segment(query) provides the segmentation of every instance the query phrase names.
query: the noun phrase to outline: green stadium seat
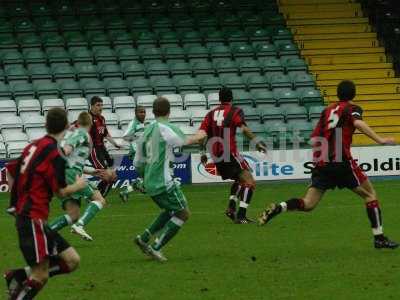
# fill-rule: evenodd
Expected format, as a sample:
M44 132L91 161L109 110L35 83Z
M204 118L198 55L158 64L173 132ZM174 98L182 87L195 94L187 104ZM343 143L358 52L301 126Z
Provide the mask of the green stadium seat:
M252 90L251 93L253 99L257 108L258 108L260 112L268 110L273 107L276 106L276 100L273 95L273 93L267 89L259 89L255 90Z
M286 145L290 144L293 139L292 136L292 132L291 132L286 124L281 122L282 121L274 121L276 122L271 122L263 125L268 133L268 135L272 137L275 145L277 147L284 149L287 147Z
M121 69L121 66L118 64L112 62L110 63L105 63L101 65L99 65L99 71L101 79L112 78L117 78L122 79L123 77L123 73Z
M104 30L104 26L103 21L101 18L82 18L81 23L82 29L85 31L95 31L99 32L103 30Z
M13 35L11 34L0 34L0 49L14 49L18 48L18 45Z
M8 99L12 98L12 92L9 85L4 83L5 82L0 81L0 99Z
M151 27L149 19L144 17L139 16L135 16L133 17L128 15L125 21L128 27L131 31L142 30L147 30Z
M180 42L180 38L178 33L173 31L165 31L160 33L158 39L160 44L162 45L175 44L179 44Z
M308 107L308 106L317 105L322 105L323 103L323 99L321 94L320 91L313 88L305 88L300 91L299 92L301 100L301 104Z
M117 60L117 58L113 49L106 47L102 48L99 48L95 50L94 51L94 56L95 60L97 63L104 62L116 62Z
M88 99L95 95L105 95L106 91L104 83L98 80L94 79L85 79L80 81L80 85L83 90L86 97Z
M36 29L37 27L38 32L57 32L58 30L58 24L53 18L49 17L40 17L42 18L35 19Z
M21 65L8 65L4 67L4 73L8 81L16 81L20 80L27 81L29 80L29 76L27 70Z
M185 59L186 55L184 49L180 47L176 47L170 46L169 47L163 48L163 53L166 60L178 59L183 60Z
M232 43L237 42L246 43L248 40L248 38L245 32L242 31L237 29L229 29L224 31L224 35L225 39L228 43Z
M239 58L243 57L248 58L253 58L254 56L254 50L252 46L247 44L235 44L231 46L231 52L233 53L233 57L235 58Z
M151 62L150 60L150 62L146 64L146 70L147 76L158 76L156 75L165 76L169 76L169 69L168 65L161 62Z
M2 21L0 23L0 34L12 34L14 30L13 24L10 22L4 19L2 19Z
M284 16L281 14L277 14L276 12L270 11L268 11L264 13L262 17L265 25L285 25L286 22Z
M196 82L198 83L201 88L203 92L211 91L215 91L219 90L222 86L221 81L219 77L209 76L210 75L206 75L204 76L199 76L196 78Z
M260 65L258 61L251 59L245 59L238 62L238 64L239 70L241 74L248 73L259 73L262 71L262 67Z
M284 27L278 27L274 28L273 35L273 39L276 40L292 40L293 36L290 30L287 28L283 26Z
M192 69L191 65L185 62L182 62L168 61L168 64L170 72L172 76L179 75L192 75Z
M221 46L214 46L210 47L209 52L212 59L219 58L232 58L232 55L229 47L223 45Z
M74 32L65 32L63 36L66 43L67 47L86 47L88 46L88 42L86 38L79 32L72 31Z
M194 18L196 19L197 27L198 28L200 29L205 28L214 28L218 27L218 19L214 16L208 13L207 14L195 15ZM198 9L195 13L199 13ZM205 2L204 5L207 5Z
M70 49L70 56L72 60L73 63L86 62L93 62L94 60L92 51L87 49L88 48L72 48L74 49Z
M249 121L255 121L260 124L261 120L260 110L253 107L247 106L244 107L242 107L243 112L245 116L246 122ZM239 102L238 104L240 106L241 106Z
M87 34L87 38L89 42L92 47L97 46L109 46L110 44L109 36L108 35L101 31L89 31Z
M19 18L14 21L14 28L15 32L19 33L24 32L35 32L36 29L35 26L30 19L26 18Z
M78 63L74 64L77 76L79 80L87 78L95 79L99 78L98 77L97 65L95 65L89 62L88 63L82 62L80 63Z
M224 43L225 41L225 37L222 31L217 30L213 30L209 28L202 28L199 30L203 31L204 41L204 42L209 43Z
M25 17L29 15L28 5L22 2L12 2L7 4L7 14L12 17Z
M260 41L262 42L266 42L270 41L272 34L272 30L269 28L265 28L259 27L261 28L248 28L246 31L248 38L250 42Z
M24 82L18 82L10 84L13 98L18 100L19 99L29 99L27 98L34 99L35 97L35 93L32 84Z
M288 58L288 59L283 61L283 63L285 67L286 72L298 71L302 71L307 72L308 68L306 63L303 59L297 58Z
M154 90L157 94L174 93L176 93L176 88L173 83L171 79L167 77L163 76L155 76L150 78L150 83Z
M62 32L75 31L80 31L81 29L81 24L79 20L74 16L64 16L58 19L59 27ZM83 6L78 6L80 7L84 6L82 5Z
M297 106L299 103L299 97L296 91L286 88L282 89L277 89L273 91L274 97L277 101L278 106Z
M24 60L22 54L17 50L13 50L9 49L11 50L3 50L1 54L1 60L3 64L3 65L14 64L23 64L24 62Z
M213 75L215 74L215 70L213 64L207 61L199 61L192 64L192 68L194 75Z
M297 137L303 139L303 141L299 144L306 144L310 139L311 134L314 128L311 122L310 122L303 120L298 120L300 121L293 122L290 127L293 134L293 137ZM294 141L291 142L294 143Z
M40 48L42 44L42 40L36 34L32 33L21 33L23 34L19 34L17 37L18 42L22 49L33 48Z
M323 106L311 106L309 109L309 119L312 120L319 119L321 114L324 110L327 107Z
M175 85L181 94L189 92L199 92L200 88L200 87L194 78L193 78L189 76L181 75L173 78L174 82Z
M249 89L253 91L253 90L260 89L269 89L270 85L268 80L265 76L261 75L252 75L247 77L247 82L246 82Z
M254 107L254 103L253 98L251 94L245 91L241 90L235 90L233 93L233 103L234 105L242 107L242 108L247 107Z
M279 59L272 57L264 57L266 58L261 58L259 61L263 68L263 70L265 73L274 72L284 72L284 67Z
M126 31L127 27L127 26L123 19L118 15L108 15L105 19L105 28L107 28L107 30L120 30L121 32Z
M118 15L119 18L120 16L119 17L121 9L121 8L119 1L112 2L108 1L103 1L99 3L101 4L100 8L101 14L106 16L111 15ZM122 5L122 7L124 10L125 8Z
M118 59L120 62L125 61L132 61L137 60L139 59L139 55L136 49L126 46L121 46L120 48L116 48L116 51Z
M288 75L292 78L292 81L295 88L311 87L311 88L315 87L315 81L312 75L306 73L300 72L302 73L293 73Z
M238 74L238 68L235 62L231 60L221 60L214 62L214 68L219 75L228 73L229 74Z
M234 27L238 28L239 27L241 26L241 19L237 16L234 14L229 13L225 12L224 14L218 15L219 21L221 28Z
M143 47L139 48L139 52L138 50L140 57L144 60L153 60L151 59L162 60L163 58L163 54L160 48L150 47L152 46L145 46L147 47Z
M184 95L184 105L186 109L190 107L191 107L195 110L199 108L200 109L205 109L207 105L207 101L205 96L203 95L205 94L195 93L189 93Z
M280 41L281 40L278 40L274 42L275 46L279 49L278 50L280 56L291 55L299 55L299 51L298 48L293 42L284 40Z
M85 3L85 5L77 5L76 8L77 15L81 15L92 16L98 14L99 12L97 9L96 5L93 3L87 2L89 3Z
M4 82L6 80L4 72L4 70L0 68L0 82Z
M289 76L285 75L281 73L272 74L269 80L270 84L270 85L272 89L279 88L292 88L292 82Z
M33 86L37 96L39 99L48 98L59 98L59 86L55 83L51 81L47 80L39 80L41 81L34 82Z
M298 121L300 120L303 121L307 121L308 119L308 114L306 108L301 106L288 106L285 113L286 117L286 122L289 124L294 124Z
M57 33L53 32L44 32L46 33L42 33L41 36L42 43L45 48L54 47L60 47L60 48L65 46L65 42L62 36Z
M268 43L260 43L255 45L254 46L254 47L256 55L257 58L270 57L276 57L278 53L278 51L275 45Z
M246 85L243 79L243 77L237 75L233 75L227 74L220 77L222 85L227 87L231 89L239 89L244 90L246 87Z
M263 123L269 126L277 122L281 122L284 123L285 119L285 115L283 110L281 108L277 107L274 107L267 110L265 110L262 116Z
M61 80L57 81L60 92L63 99L74 98L83 96L83 92L82 89L77 81L69 80Z
M130 91L127 81L120 79L110 79L112 80L107 80L106 83L107 94L111 97L119 96L124 95L128 95Z
M203 42L203 38L202 34L198 31L194 30L180 30L179 33L180 39L184 45L188 45L191 43L197 43L199 44Z
M253 27L260 27L263 25L263 21L261 17L258 15L251 12L243 11L243 13L241 15L240 12L241 23L244 28Z
M52 72L54 79L58 80L59 79L68 79L75 80L76 76L75 69L69 65L63 64L59 65L56 65L52 66Z
M50 68L43 64L34 64L28 66L28 72L31 79L32 80L52 80L52 73L50 69Z
M75 13L71 3L70 2L62 1L55 1L50 3L53 4L53 8L52 9L55 14L59 16L71 16Z
M184 47L186 54L187 58L190 59L208 59L209 57L209 50L205 47L197 45L192 45L194 46L188 45Z
M44 3L39 2L37 3L31 3L30 7L32 16L37 17L44 17L51 16L52 14L52 12L49 6L48 6Z
M179 32L179 29L192 29L196 27L196 24L194 19L190 16L187 16L183 15L178 18L174 18L175 22L174 26Z
M47 57L48 61L50 64L55 63L70 63L71 59L70 60L70 55L67 51L62 48L58 48L56 49L51 49L47 50Z
M35 63L41 64L45 64L47 61L47 57L45 53L42 50L38 49L24 49L22 52L24 59L25 63L29 65L30 64L37 64Z
M134 32L134 41L135 41L137 45L153 45L157 44L157 36L154 32L143 30L142 30L138 32Z
M125 78L140 77L144 77L145 75L145 70L144 65L136 62L128 61L123 61L125 62L121 62L121 67Z
M109 33L111 42L114 46L114 47L127 45L128 46L132 46L133 44L133 39L131 34L123 30L118 30L120 31L113 31Z
M134 95L152 94L153 93L153 89L150 84L148 79L142 78L143 77L139 77L128 81L128 85L130 89L131 94Z

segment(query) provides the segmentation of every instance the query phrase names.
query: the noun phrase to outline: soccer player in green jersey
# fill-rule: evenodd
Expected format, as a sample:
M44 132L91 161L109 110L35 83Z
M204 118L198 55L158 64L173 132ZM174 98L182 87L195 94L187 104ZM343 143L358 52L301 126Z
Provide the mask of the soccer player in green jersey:
M104 206L106 202L100 192L89 184L84 189L67 197L62 199L62 204L63 208L67 213L54 219L49 225L52 230L57 231L71 224L71 231L77 234L87 241L93 241L92 237L86 232L84 228ZM85 162L88 158L91 150L91 140L88 133L90 129L92 122L90 114L86 112L82 112L79 116L77 122L78 127L68 130L60 145L65 155L67 166L65 173L67 183L74 181L77 175L81 176L83 173L93 175L100 175L100 170L90 170L85 167ZM91 201L85 210L84 214L80 218L80 213L81 199L83 199Z
M135 109L135 118L129 123L128 127L123 136L124 140L130 143L129 157L133 162L135 155L137 146L136 142L142 135L144 131L144 125L146 114L145 107L141 106L137 106ZM121 189L120 193L120 197L123 202L128 202L129 193L135 190L140 190L138 184L140 185L142 181L140 177L130 185Z
M146 192L162 210L160 214L153 222L143 233L135 238L135 242L142 251L158 261L165 261L167 260L160 250L173 238L188 219L190 214L186 199L180 188L172 178L170 170L170 161L174 158L173 149L177 147L182 147L185 143L185 137L182 131L168 121L170 112L170 103L166 98L158 97L153 104L153 112L156 118L156 121L146 126L145 130L142 136L138 141L134 163L138 172L144 179L144 185ZM150 240L154 237L154 241Z

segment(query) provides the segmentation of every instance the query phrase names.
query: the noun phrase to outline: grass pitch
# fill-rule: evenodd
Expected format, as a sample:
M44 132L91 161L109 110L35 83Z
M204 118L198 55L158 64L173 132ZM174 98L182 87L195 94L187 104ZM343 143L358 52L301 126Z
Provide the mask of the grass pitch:
M375 250L372 246L371 231L362 201L349 191L336 191L328 193L319 207L311 213L291 213L280 216L264 227L232 224L223 214L226 204L229 187L225 185L203 186L184 186L193 215L182 230L163 251L170 261L163 264L148 259L132 244L133 237L144 229L158 213L158 209L147 196L135 193L128 204L122 204L114 191L108 198L109 204L87 228L95 239L93 243L84 242L64 229L62 233L80 253L82 260L80 269L73 274L52 278L38 299L66 299L70 300L105 299L309 299L400 299L400 250ZM382 206L386 234L395 240L400 241L400 181L379 181L375 183ZM250 217L256 217L267 202L285 200L294 196L302 196L307 183L267 183L258 185L249 213ZM0 270L24 265L17 243L12 217L0 213ZM0 210L5 211L7 194L0 195ZM56 199L52 205L52 217L61 212Z

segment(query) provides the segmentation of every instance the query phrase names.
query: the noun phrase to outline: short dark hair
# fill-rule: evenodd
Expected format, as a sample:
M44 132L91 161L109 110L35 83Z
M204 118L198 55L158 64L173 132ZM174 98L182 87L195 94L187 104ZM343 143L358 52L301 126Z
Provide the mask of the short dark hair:
M222 87L219 91L219 98L220 102L232 102L233 98L232 90L226 87Z
M158 97L154 100L153 105L153 112L155 117L162 117L167 116L170 112L170 105L169 100L163 97Z
M45 126L47 133L52 134L58 134L65 130L68 124L67 112L64 109L60 108L51 108L48 112L46 118L46 122Z
M143 105L139 105L135 107L135 114L140 110L145 110L145 107Z
M353 100L356 95L356 89L355 85L352 81L348 80L344 80L340 82L337 87L337 96L340 101L349 101Z
M103 102L103 100L98 96L93 96L91 99L90 103L91 105L95 105L96 103Z

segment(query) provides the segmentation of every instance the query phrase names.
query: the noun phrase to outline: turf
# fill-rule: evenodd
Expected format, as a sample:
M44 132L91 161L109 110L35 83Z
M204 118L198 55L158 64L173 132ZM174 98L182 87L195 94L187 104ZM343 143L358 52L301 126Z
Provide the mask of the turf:
M91 243L82 241L64 229L63 234L80 253L82 260L80 268L75 274L52 278L38 299L192 299L400 299L400 250L375 250L372 246L371 232L362 201L348 191L336 191L329 193L317 209L310 214L295 213L282 215L265 227L250 225L233 225L223 214L228 186L224 185L208 186L185 186L184 191L190 203L192 216L188 223L164 251L169 261L163 264L148 259L133 246L132 239L151 221L158 211L154 204L144 195L134 194L129 204L122 204L115 193L108 197L110 205L89 225L88 230L96 240ZM377 181L375 185L381 200L386 232L391 238L400 240L399 195L400 181ZM259 184L249 214L256 217L266 202L284 199L303 194L306 183ZM0 214L0 270L23 265L23 260L17 247L12 217ZM52 216L60 213L59 202L53 201ZM6 207L6 201L0 201L1 212ZM7 195L3 194L0 200L5 200Z

